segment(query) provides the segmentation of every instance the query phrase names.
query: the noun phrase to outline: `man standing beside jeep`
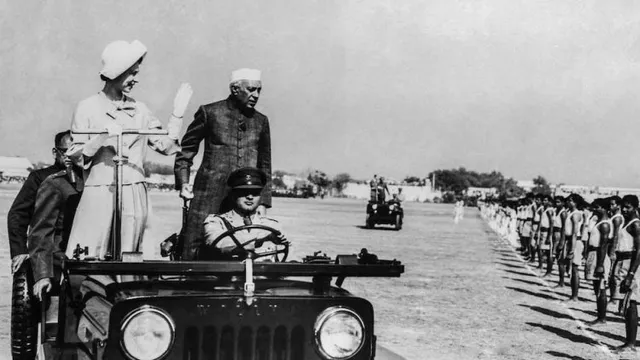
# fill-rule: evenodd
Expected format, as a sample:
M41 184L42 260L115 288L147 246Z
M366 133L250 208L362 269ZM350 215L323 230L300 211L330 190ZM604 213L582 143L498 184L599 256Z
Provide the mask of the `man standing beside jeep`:
M186 200L192 199L182 240L182 249L178 248L178 256L185 260L193 260L203 242L203 226L205 218L210 214L221 214L231 209L230 200L225 198L228 192L226 184L227 179L232 172L242 167L254 167L263 171L267 176L267 183L262 193L258 213L262 216L266 215L266 208L271 207L271 147L269 122L266 116L255 110L262 87L260 70L240 69L232 72L229 86L230 94L227 99L201 106L197 111L181 142L182 151L177 154L174 168L176 189L180 191L180 197ZM195 178L193 187L189 184L190 170L202 140L205 141L203 160Z
M42 182L49 176L65 169L65 165L71 165L70 160L65 164L64 155L67 150L69 139L71 138L70 131L68 130L56 134L52 151L55 163L49 167L32 171L23 185L16 197L7 215L8 230L8 234L10 246L10 252L12 259L12 273L18 271L24 261L29 257L27 248L28 228L32 220L36 198L36 194Z

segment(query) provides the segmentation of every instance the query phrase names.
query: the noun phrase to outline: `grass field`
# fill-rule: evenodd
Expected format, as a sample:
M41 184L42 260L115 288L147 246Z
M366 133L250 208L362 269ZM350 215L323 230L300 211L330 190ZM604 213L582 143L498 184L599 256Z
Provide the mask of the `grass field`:
M333 257L337 254L355 254L365 247L383 259L399 259L405 266L405 273L399 278L347 278L343 287L371 301L376 311L376 332L380 343L409 359L616 359L606 347L620 344L624 335L624 325L618 317L611 314L609 323L602 328L586 329L581 322L591 320L595 313L594 295L586 282L581 292L582 302L568 304L560 301L568 297L569 289L556 290L538 276L540 272L523 263L508 244L497 238L473 209L468 209L465 219L455 226L452 220L452 207L448 205L405 203L405 222L402 231L395 231L382 227L371 230L363 229L366 202L346 199L290 199L276 198L269 215L279 220L292 243L290 259L299 259L320 250ZM152 194L153 213L146 251L155 252L159 240L180 229L181 203L176 194L156 192ZM0 285L4 290L0 296L0 359L9 358L10 278L8 245L5 226L0 227L0 262L5 264L0 272ZM16 193L16 189L0 189L0 219L5 225L7 211Z

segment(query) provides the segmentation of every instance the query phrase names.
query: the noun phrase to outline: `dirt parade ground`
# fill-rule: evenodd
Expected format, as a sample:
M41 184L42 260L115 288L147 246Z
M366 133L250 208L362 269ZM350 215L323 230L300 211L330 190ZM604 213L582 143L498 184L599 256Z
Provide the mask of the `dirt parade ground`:
M624 325L621 318L610 307L606 325L590 328L583 323L596 318L596 307L591 286L584 282L580 292L580 302L565 303L571 289L552 289L558 273L548 280L542 279L540 271L524 263L509 244L496 236L474 209L467 208L464 219L457 224L453 222L453 205L405 203L404 229L396 231L380 226L370 230L364 228L366 201L343 199L276 199L269 215L279 220L292 244L290 259L298 260L319 250L332 257L338 254L356 254L364 247L382 259L399 259L405 266L405 272L401 278L347 278L343 286L356 295L370 299L376 312L376 329L378 342L409 359L628 359L611 353L608 347L622 344L624 337ZM10 295L11 283L6 222L6 216L17 189L0 189L0 261L4 264L0 273L0 285L4 291L0 296L0 359L10 359ZM151 196L153 207L151 230L147 251L155 251L160 240L180 229L180 200L175 193L153 192Z

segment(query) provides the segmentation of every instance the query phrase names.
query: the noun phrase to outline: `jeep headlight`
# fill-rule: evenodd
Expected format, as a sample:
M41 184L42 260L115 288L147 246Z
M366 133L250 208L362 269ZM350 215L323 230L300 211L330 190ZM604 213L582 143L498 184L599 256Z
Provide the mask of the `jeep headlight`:
M373 210L376 210L377 208L377 204L373 204L372 207Z
M165 312L157 308L149 306L144 306L130 312L124 319L121 326L121 332L122 336L121 343L123 349L125 353L130 359L137 360L154 360L159 359L166 355L173 343L175 332L175 326L171 317Z
M364 341L364 327L363 322L359 315L350 309L336 306L328 308L319 315L315 323L314 328L315 340L318 348L323 356L327 359L349 359L354 355L362 348Z

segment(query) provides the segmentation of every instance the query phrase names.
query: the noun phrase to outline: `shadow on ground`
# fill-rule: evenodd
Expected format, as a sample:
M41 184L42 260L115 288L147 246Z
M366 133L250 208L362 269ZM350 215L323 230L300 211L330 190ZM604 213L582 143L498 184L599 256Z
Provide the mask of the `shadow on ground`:
M588 327L589 331L594 333L608 338L620 342L619 346L620 345L622 345L625 341L625 337L623 336L614 334L600 330L594 327ZM624 333L625 329L624 325L620 325L620 331Z
M526 272L521 272L507 269L503 269L501 270L515 275L533 277L538 277L534 274L533 274Z
M511 268L522 269L523 269L524 271L525 267L523 264L517 265L511 264L504 262L500 261L496 261L496 264L507 267Z
M546 294L542 294L535 292L523 289L507 286L505 288L518 292L537 297L549 300L561 300L557 298Z
M540 283L535 281L531 281L523 279L516 278L512 277L502 276L503 279L505 279L519 282L531 285L541 286L545 286L544 285Z
M355 227L366 230L383 230L394 231L398 231L393 227L377 227L369 228L363 225L354 225L354 227Z
M508 257L510 256L503 255L499 255L497 258L498 261L503 261L512 263L523 264L523 263L521 260L514 256Z
M575 343L581 343L591 345L596 345L597 343L593 340L585 336L573 333L569 331L563 329L548 325L536 323L526 322L527 325L545 330L546 331L556 334L558 336L568 340Z
M573 310L571 311L577 311L582 312L595 318L597 317L597 312L595 311L585 310L573 307L569 309ZM618 316L618 317L611 316L607 316L606 319L609 322L620 323L624 323L624 319Z
M567 293L550 290L545 288L543 291L553 294L558 295L560 295L566 298L570 298L571 296L570 292L571 290L570 286L565 286L564 290L565 289L567 289ZM582 302L595 302L595 300L594 299L590 299L579 296L578 297L579 301Z
M546 353L552 356L563 359L578 360L589 360L582 357L576 356L571 355L560 352L554 351L547 351Z
M563 319L572 320L574 319L570 316L566 314L549 309L537 306L532 306L524 304L519 304L519 306L525 307L542 314L547 315L553 318L558 319Z

